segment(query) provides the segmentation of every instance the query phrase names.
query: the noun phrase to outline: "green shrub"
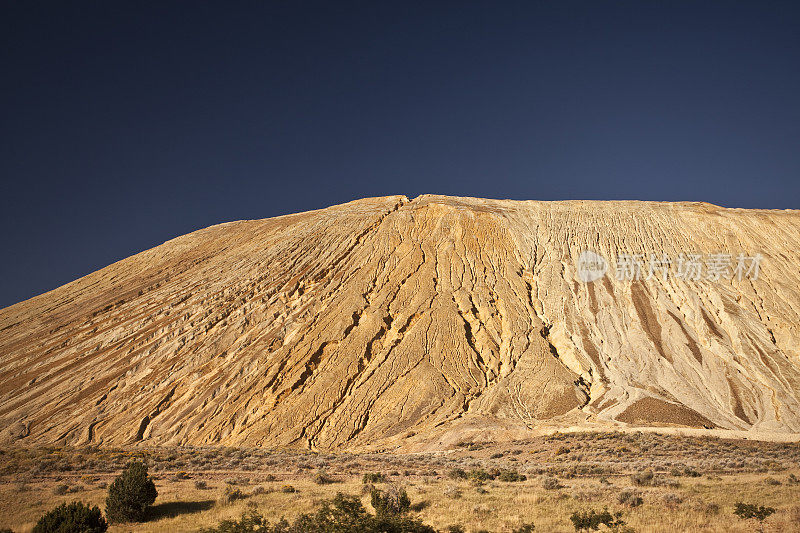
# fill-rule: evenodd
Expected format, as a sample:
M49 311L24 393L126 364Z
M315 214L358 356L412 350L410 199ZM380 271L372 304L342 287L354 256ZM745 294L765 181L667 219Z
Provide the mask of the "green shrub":
M613 530L621 528L626 523L621 519L622 513L618 512L612 515L606 508L600 512L593 510L582 512L574 512L570 517L576 531L587 530L598 530L600 525L604 525Z
M321 485L336 483L337 481L336 479L328 475L324 470L320 470L314 475L313 480L316 484Z
M293 524L283 519L271 525L254 507L242 515L239 520L224 520L215 528L203 530L204 533L436 533L436 530L415 519L405 516L388 514L379 516L369 514L364 508L358 496L349 496L338 493L333 499L324 501L316 512L300 515Z
M41 517L33 529L33 533L96 533L105 532L108 526L99 508L95 506L91 507L76 501L69 504L62 504Z
M528 478L524 474L520 474L515 470L503 470L498 473L496 477L499 481L508 482L519 482L524 481Z
M216 528L209 528L201 530L201 533L269 533L280 530L272 528L267 520L253 507L246 512L242 514L238 520L224 520L220 522ZM286 522L282 521L275 525L277 526L282 525Z
M227 485L219 499L219 503L225 505L231 504L235 501L240 500L246 498L246 495L238 488L236 488L231 485Z
M776 511L775 509L771 507L759 506L755 504L747 504L740 502L735 504L734 512L740 519L754 519L761 523Z
M474 483L483 483L488 480L493 478L489 473L482 469L473 469L467 474L467 478Z
M366 473L363 475L362 482L365 484L383 483L387 481L383 474L379 472L373 473Z
M389 515L401 515L409 510L411 504L408 496L405 490L391 485L385 492L375 488L371 492L371 503L376 512L379 517Z
M460 479L467 479L468 475L466 471L460 468L455 468L448 471L447 476L451 479L457 480Z
M157 492L154 482L148 474L147 466L142 461L131 461L126 467L122 474L116 478L110 486L106 500L106 514L110 522L144 521L147 509L153 504L157 496Z

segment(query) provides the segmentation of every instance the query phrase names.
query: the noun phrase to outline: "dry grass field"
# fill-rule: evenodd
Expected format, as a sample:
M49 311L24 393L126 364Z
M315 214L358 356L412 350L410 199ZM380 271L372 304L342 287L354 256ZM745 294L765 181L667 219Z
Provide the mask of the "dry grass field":
M315 510L321 501L339 492L361 495L366 508L371 510L364 473L382 473L386 480L374 483L377 488L389 483L403 486L412 500L412 514L439 530L458 523L467 531L508 532L525 523L533 523L538 531L575 531L569 517L573 512L590 509L620 511L628 527L637 532L722 531L741 532L758 530L755 522L738 519L732 511L736 501L774 507L777 512L764 522L764 531L800 531L800 444L776 443L660 435L652 433L571 433L501 444L465 442L447 452L406 455L387 453L333 454L226 448L127 449L7 449L0 452L0 528L29 532L40 515L62 502L78 500L103 506L107 486L131 458L144 458L160 492L148 522L112 526L109 531L192 531L216 525L222 519L237 518L251 506L273 520ZM228 503L222 501L224 491L239 491L242 497Z

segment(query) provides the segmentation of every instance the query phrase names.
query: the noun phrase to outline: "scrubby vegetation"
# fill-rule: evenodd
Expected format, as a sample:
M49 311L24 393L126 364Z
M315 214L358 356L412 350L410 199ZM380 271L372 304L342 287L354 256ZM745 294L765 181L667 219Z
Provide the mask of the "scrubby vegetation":
M33 533L101 533L106 531L108 527L98 506L91 507L81 502L75 501L68 504L64 503L41 517L33 529Z
M369 484L382 483L386 482L386 478L382 473L378 472L371 473L364 473L361 481L365 484Z
M632 490L623 490L618 496L618 503L619 503L628 507L637 507L643 503L643 499L639 492Z
M466 471L460 468L455 468L448 471L448 476L452 479L457 479L468 480L474 483L479 484L491 480L495 480L506 482L512 482L525 481L527 476L519 473L515 470L509 469L502 469L494 468L489 471L479 468Z
M320 470L315 474L313 479L316 484L321 485L336 483L338 480L328 474L324 470Z
M391 486L385 491L373 488L370 495L372 507L374 508L378 516L398 516L404 514L409 510L411 503L406 491L396 486Z
M302 514L292 523L282 519L273 524L252 507L237 520L222 521L217 527L203 530L204 533L436 533L436 530L416 519L405 516L404 512L384 512L373 515L367 512L358 497L338 493L334 498L323 502L319 510L315 513Z
M227 485L224 489L219 499L219 503L223 505L227 505L239 500L246 498L246 496L241 489L237 488L232 485Z
M652 485L654 480L654 472L650 470L646 470L648 471L639 472L631 475L631 480L635 485L644 486Z
M557 478L553 477L546 477L542 479L542 487L547 490L556 490L564 488L564 486Z
M623 513L619 512L613 514L606 509L599 511L592 509L587 511L573 513L570 518L576 531L598 530L602 524L614 531L619 531L625 524L621 517Z
M763 522L776 511L774 508L760 505L737 502L734 508L734 512L739 518L747 520L751 519L756 520L759 524L759 530L763 532Z
M398 516L417 520L437 530L508 532L536 523L536 530L563 533L574 530L570 515L592 509L625 513L626 526L640 531L663 525L659 530L675 533L688 530L750 532L759 528L757 517L740 519L734 514L737 501L767 503L776 511L762 521L766 530L800 531L799 444L668 436L649 433L562 433L517 442L466 444L444 453L395 454L386 452L336 453L205 447L108 449L92 448L0 449L0 526L28 532L44 513L76 497L102 510L115 476L132 460L143 463L158 490L158 499L144 512L145 522L124 525L125 530L145 532L195 530L239 517L249 506L260 512L272 528L283 515L291 527L300 515L315 515L322 501L330 501L337 492L358 495L367 514L377 520L379 503L371 507L373 489L384 495L401 486L412 504ZM223 505L226 490L235 497Z

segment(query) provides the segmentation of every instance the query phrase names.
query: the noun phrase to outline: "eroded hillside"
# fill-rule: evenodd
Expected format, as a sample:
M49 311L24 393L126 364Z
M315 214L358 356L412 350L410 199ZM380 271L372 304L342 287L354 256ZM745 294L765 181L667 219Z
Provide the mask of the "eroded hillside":
M322 210L262 220L227 223L200 230L124 260L53 291L0 311L0 425L3 442L22 444L218 444L334 448L443 442L467 428L491 428L497 438L548 425L616 426L623 425L684 426L768 432L800 432L800 211L727 210L706 204L623 202L516 202L425 195L411 201L401 196L360 200ZM673 275L646 275L649 254L727 254L763 255L758 276L690 280ZM582 282L576 272L577 257L589 249L610 260L608 273L594 282ZM643 255L642 279L616 279L615 260L619 254Z

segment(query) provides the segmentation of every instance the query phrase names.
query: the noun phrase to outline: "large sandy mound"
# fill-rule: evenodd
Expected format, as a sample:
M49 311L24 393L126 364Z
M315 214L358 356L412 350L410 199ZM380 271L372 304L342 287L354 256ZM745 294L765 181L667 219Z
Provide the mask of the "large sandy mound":
M517 202L426 195L410 201L402 196L366 199L317 211L269 219L222 224L169 241L50 292L0 311L0 440L7 444L215 444L335 448L387 445L423 446L487 428L499 439L547 427L679 426L764 433L800 433L800 211L727 210L706 204L625 202ZM680 254L731 254L731 279L680 279L677 260ZM596 281L584 282L575 264L586 249L607 258L609 271ZM618 254L642 254L642 279L615 279ZM758 277L733 273L739 254L763 256ZM648 272L650 253L673 259L667 276Z

